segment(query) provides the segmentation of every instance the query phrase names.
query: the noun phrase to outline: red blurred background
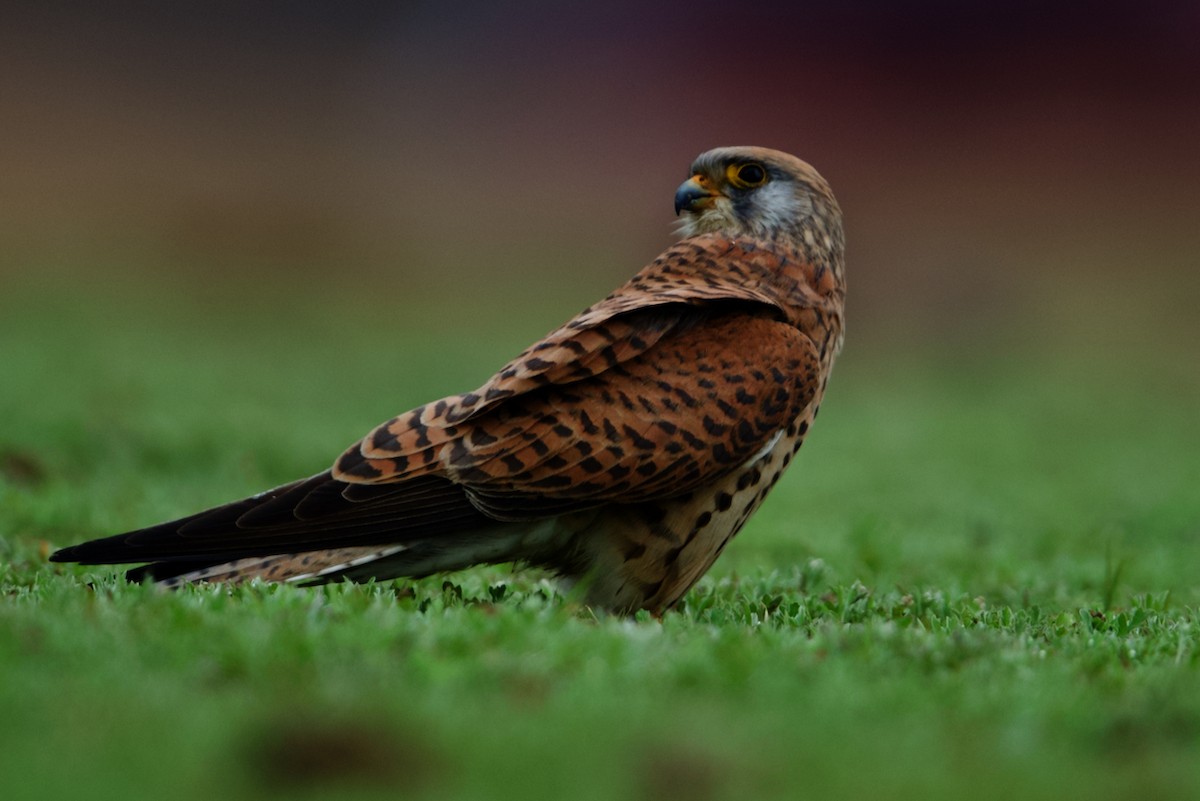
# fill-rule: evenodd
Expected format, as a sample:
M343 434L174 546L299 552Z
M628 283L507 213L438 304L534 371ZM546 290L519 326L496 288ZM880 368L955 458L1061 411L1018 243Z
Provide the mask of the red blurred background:
M1125 313L1191 337L1200 287L1200 6L1193 2L971 4L944 0L734 4L706 2L461 2L364 3L268 2L41 4L0 10L0 280L14 293L50 265L70 263L100 283L134 274L184 287L232 281L388 287L405 293L396 303L450 302L457 292L485 301L491 287L517 285L575 298L561 309L563 318L637 269L671 239L671 195L696 153L719 144L759 144L789 150L814 163L832 183L847 215L851 342L894 342L900 335L972 341L1056 320L1074 321L1079 339L1129 336Z

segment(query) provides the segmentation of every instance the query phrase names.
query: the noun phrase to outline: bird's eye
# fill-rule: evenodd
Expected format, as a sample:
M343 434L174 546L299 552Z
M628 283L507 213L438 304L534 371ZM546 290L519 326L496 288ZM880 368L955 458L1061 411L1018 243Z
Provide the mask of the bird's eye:
M764 167L757 163L745 163L731 166L727 169L727 177L731 184L738 188L746 189L756 187L765 183L768 176Z

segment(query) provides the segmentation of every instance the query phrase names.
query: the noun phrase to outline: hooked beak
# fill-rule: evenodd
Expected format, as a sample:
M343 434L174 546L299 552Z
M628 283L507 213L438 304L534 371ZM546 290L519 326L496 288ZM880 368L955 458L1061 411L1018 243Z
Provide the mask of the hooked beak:
M721 193L710 188L708 179L701 174L696 174L682 184L678 189L675 195L674 202L675 213L679 215L681 211L694 211L710 206Z

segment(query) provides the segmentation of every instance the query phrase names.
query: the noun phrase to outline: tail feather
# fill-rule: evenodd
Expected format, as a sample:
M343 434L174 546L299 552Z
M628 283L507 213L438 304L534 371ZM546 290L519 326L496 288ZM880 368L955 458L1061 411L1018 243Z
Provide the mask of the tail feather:
M418 578L439 572L456 570L478 564L518 561L538 561L539 555L557 552L561 547L561 533L552 520L541 523L494 523L485 529L388 546L362 546L245 557L217 562L173 561L157 562L132 569L125 574L132 581L150 580L169 588L195 582L241 583L256 579L275 582L296 583L306 586L342 581L360 582L404 577Z
M233 583L240 583L256 579L264 581L322 583L322 579L335 573L374 562L408 549L403 544L384 547L357 547L251 557L198 567L168 576L153 575L158 584L171 588L199 581ZM174 563L158 563L173 568Z
M65 548L51 555L51 561L108 564L148 562L125 573L130 581L151 580L171 587L194 581L244 581L256 578L273 581L320 582L345 578L363 580L373 577L376 564L392 577L448 569L472 558L472 543L490 541L491 533L504 525L478 510L460 486L431 475L389 485L363 486L337 481L327 472L251 497L162 524Z

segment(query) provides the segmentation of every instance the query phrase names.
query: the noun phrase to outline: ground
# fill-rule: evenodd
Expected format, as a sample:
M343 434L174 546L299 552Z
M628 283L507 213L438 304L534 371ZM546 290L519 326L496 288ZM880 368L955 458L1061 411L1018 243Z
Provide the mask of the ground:
M404 298L325 296L192 287L80 286L61 292L53 274L0 302L0 779L6 799L252 796L364 798L890 798L1200 798L1200 581L1200 432L1195 421L1200 382L1186 350L1095 340L1087 326L872 349L850 337L820 418L797 463L705 580L663 619L599 617L565 599L539 574L492 567L412 582L307 589L269 586L199 587L168 594L123 583L114 569L49 565L49 549L193 511L321 469L373 424L426 399L471 388L516 351L593 298L510 298L457 315L431 302L400 316ZM535 302L529 315L510 316L516 304Z

